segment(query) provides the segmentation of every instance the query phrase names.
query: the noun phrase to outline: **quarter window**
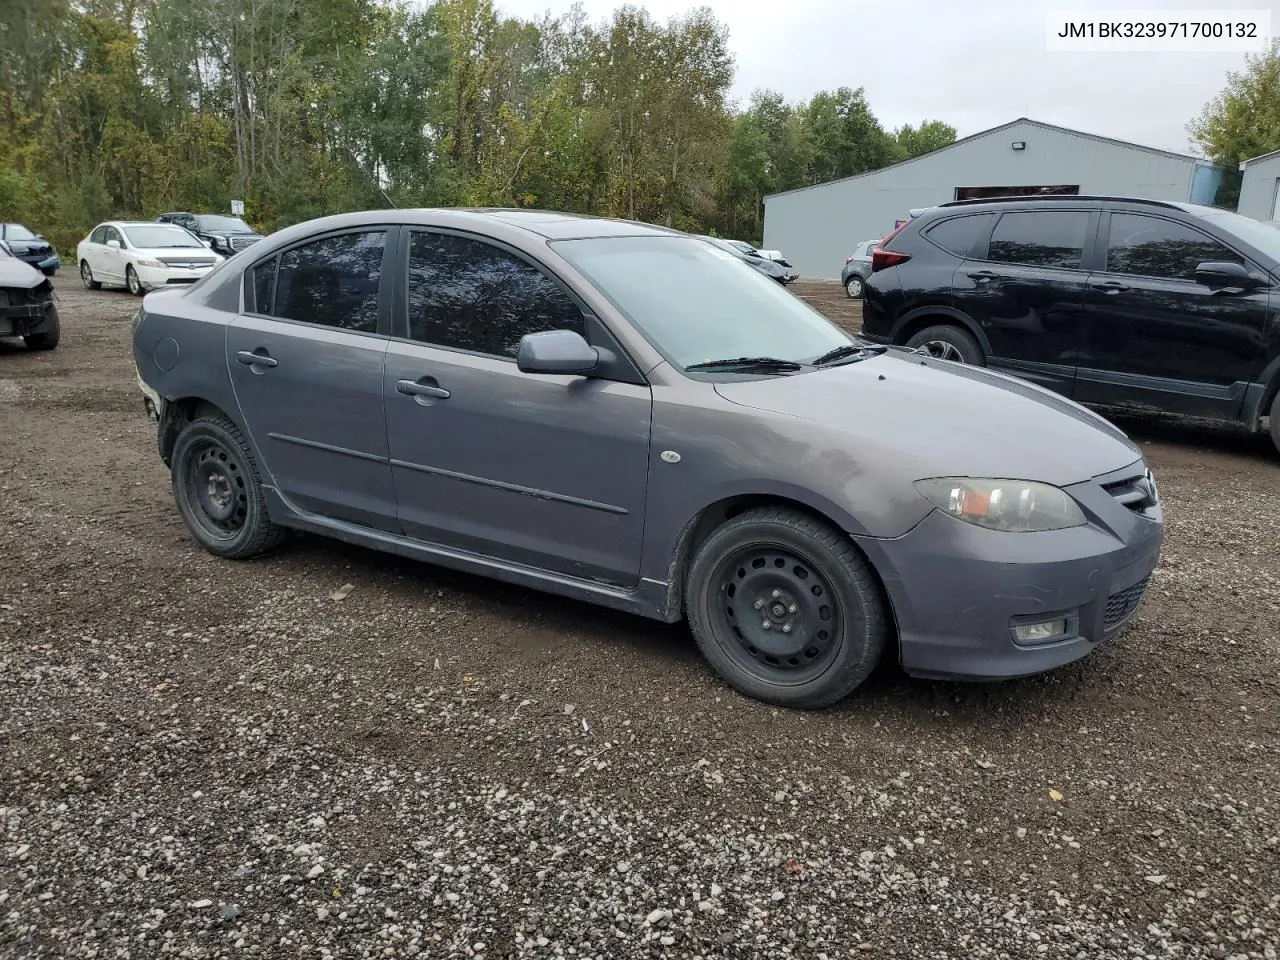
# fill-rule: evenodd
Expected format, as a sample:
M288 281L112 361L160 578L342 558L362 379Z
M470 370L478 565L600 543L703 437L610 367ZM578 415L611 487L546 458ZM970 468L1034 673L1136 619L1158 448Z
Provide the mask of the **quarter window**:
M537 267L491 244L453 235L419 232L412 235L409 257L408 292L409 334L412 339L435 345L514 359L521 339L528 333L567 329L586 335L584 315L565 290Z
M1085 211L1030 211L1006 213L1000 219L991 236L987 260L999 262L1072 269L1080 269L1090 214Z
M1243 258L1215 240L1183 224L1159 218L1140 215L1115 213L1111 215L1108 241L1107 268L1110 272L1159 278L1194 280L1196 267L1205 261L1244 263Z
M379 287L385 243L385 232L377 231L345 234L329 237L288 250L280 256L274 291L274 316L358 332L377 333ZM255 268L255 298L263 290Z
M983 214L951 218L943 221L930 228L925 235L930 241L956 256L966 257L970 256L978 242L989 230L993 214Z
M252 270L252 279L254 295L254 312L261 314L268 315L272 314L278 260L277 256L255 266Z

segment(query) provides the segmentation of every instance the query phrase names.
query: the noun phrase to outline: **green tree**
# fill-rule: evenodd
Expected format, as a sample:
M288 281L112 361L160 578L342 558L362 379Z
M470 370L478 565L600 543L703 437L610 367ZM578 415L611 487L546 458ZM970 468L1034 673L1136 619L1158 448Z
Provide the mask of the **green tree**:
M1276 41L1265 53L1247 56L1245 70L1228 73L1226 85L1222 92L1205 106L1199 116L1188 124L1188 130L1194 140L1213 161L1234 168L1242 161L1280 148L1280 41Z
M917 129L908 124L895 131L894 136L902 155L902 159L908 159L940 149L954 142L956 138L956 129L950 125L940 121L932 120L923 122Z

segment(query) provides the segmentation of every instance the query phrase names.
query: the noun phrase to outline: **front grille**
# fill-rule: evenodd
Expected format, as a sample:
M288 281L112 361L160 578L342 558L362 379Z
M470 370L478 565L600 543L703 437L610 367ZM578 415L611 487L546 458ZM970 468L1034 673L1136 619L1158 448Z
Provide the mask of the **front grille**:
M186 269L202 268L212 266L216 261L212 258L185 258L161 257L161 262L171 267Z
M1142 473L1103 485L1103 489L1118 502L1135 512L1142 513L1158 504L1158 492L1154 478L1149 470L1144 470Z
M1134 614L1141 602L1150 579L1149 576L1131 586L1110 595L1107 600L1104 617L1104 631L1114 630L1125 622Z
M260 237L252 236L234 236L229 239L233 250L240 250L245 248L261 239Z

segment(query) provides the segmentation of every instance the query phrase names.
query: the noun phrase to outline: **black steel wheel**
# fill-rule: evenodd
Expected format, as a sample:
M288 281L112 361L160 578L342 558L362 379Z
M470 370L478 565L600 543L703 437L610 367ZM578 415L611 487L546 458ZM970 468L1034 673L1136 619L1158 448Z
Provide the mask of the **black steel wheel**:
M824 707L845 697L867 677L880 658L889 631L882 598L871 568L847 537L804 513L780 508L760 508L734 517L711 534L695 556L686 585L686 603L692 629L705 657L730 684L751 697L784 706L808 708Z
M188 529L199 543L214 554L232 559L243 559L269 550L280 541L283 531L270 521L257 469L247 444L235 425L219 416L194 420L183 429L175 443L171 460L171 473L175 499Z

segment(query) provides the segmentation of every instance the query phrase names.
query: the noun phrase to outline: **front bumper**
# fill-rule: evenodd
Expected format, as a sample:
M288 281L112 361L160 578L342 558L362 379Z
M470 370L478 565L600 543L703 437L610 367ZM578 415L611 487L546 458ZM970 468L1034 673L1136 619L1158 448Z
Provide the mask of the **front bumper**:
M19 336L28 336L52 331L57 325L57 309L52 299L27 304L0 306L0 337Z
M1139 514L1115 500L1096 480L1066 488L1084 509L1090 521L1086 526L1042 533L1004 533L987 530L935 511L903 537L890 540L854 537L882 576L898 626L902 667L915 676L963 679L996 679L1036 674L1079 659L1116 634L1132 619L1159 559L1164 531L1158 504ZM1014 641L1012 622L1059 616L1074 617L1066 637L1035 645Z
M201 268L165 267L151 267L135 266L138 278L143 287L148 290L164 289L169 286L189 285L204 277L214 266Z

